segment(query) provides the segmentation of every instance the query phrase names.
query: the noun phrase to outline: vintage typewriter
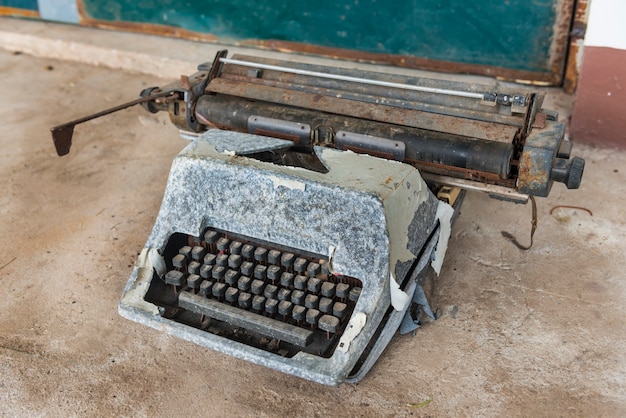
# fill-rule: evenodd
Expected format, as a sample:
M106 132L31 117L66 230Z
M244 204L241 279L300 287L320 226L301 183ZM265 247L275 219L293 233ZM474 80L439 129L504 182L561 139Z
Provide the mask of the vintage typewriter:
M585 160L570 156L571 144L564 140L564 124L557 121L557 114L542 108L543 95L533 92L503 92L486 86L272 60L246 56L229 57L221 50L212 62L200 65L197 72L164 87L145 89L138 100L52 129L58 155L68 154L75 124L139 103L151 112L165 111L190 144L174 159L158 218L126 286L119 308L120 315L203 346L326 385L358 381L368 372L398 329L406 331L416 329L416 307L432 316L421 285L430 265L439 273L453 219L466 189L481 190L494 197L523 203L534 196L547 196L554 180L574 189L580 186Z

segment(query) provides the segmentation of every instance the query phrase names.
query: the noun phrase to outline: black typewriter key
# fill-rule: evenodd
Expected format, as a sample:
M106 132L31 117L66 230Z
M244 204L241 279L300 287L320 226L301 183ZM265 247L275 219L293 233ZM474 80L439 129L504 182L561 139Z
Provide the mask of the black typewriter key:
M226 271L224 281L231 286L237 286L237 283L240 275L238 271L230 269Z
M333 298L335 295L335 290L336 286L335 283L334 283L326 281L322 283L320 291L321 295L328 298Z
M299 306L294 306L292 312L292 318L297 321L299 322L305 319L306 310L308 310L303 306L301 306L297 305Z
M257 295L261 295L262 294L264 290L265 282L261 280L256 279L252 281L250 290L253 294Z
M272 265L267 268L267 278L273 282L273 283L279 281L281 276L282 271L280 267L275 265Z
M283 288L281 288L280 290L279 288L278 294L277 296L278 300L290 300L291 296L291 291L287 289Z
M312 325L317 325L318 320L321 314L320 310L314 309L309 309L306 313L306 322Z
M196 261L201 262L202 262L203 259L206 253L206 251L203 247L199 246L194 246L192 249L191 254L191 258Z
M252 309L256 311L263 311L265 307L265 302L266 300L264 296L256 295L252 298Z
M217 247L218 251L223 252L227 251L229 248L230 240L227 239L229 238L222 237L217 240Z
M229 246L230 254L240 255L241 254L241 250L243 246L243 243L239 241L232 241Z
M337 333L340 322L338 318L331 315L322 315L318 321L318 328L329 333Z
M328 298L322 297L319 302L319 310L324 313L330 313L332 312L333 300Z
M293 303L289 301L284 300L279 302L278 307L278 313L281 315L286 316L290 316L293 308Z
M254 264L251 262L247 262L247 261L242 263L240 270L242 275L248 276L252 277L254 274Z
M297 275L294 280L294 287L299 290L305 290L306 288L307 280L308 280L306 276L301 275Z
M278 297L277 296L279 288L278 287L274 285L269 284L265 287L264 292L264 296L269 299L272 298L274 299Z
M263 265L256 265L254 269L254 278L261 280L265 280L266 279L267 271L267 267Z
M346 304L341 302L335 302L333 306L333 310L332 312L333 316L335 316L341 319L342 318L346 315L348 309Z
M277 250L270 250L268 253L268 263L271 265L280 265L281 252Z
M253 259L254 255L255 248L254 246L249 244L244 244L246 245L243 245L241 250L241 254L245 260L250 261Z
M239 294L239 290L235 287L228 287L228 288L225 292L225 300L228 302L232 303L236 302Z
M187 260L183 254L178 254L172 258L172 265L176 268L180 269L184 269L186 267L187 261Z
M187 286L192 289L197 289L200 285L202 279L199 275L195 274L190 274L187 278Z
M308 264L307 269L307 275L311 278L313 278L317 276L321 272L321 268L319 264L314 262L312 262Z
M183 284L184 278L184 274L181 272L176 270L172 270L168 272L167 272L165 276L165 282L172 285L176 286L180 286Z
M221 298L223 297L226 291L229 288L227 284L221 283L214 283L212 287L212 294L214 297Z
M262 262L262 263L266 262L268 253L267 249L263 247L257 247L254 253L254 259L258 262Z
M209 281L205 280L203 280L200 285L199 290L199 294L203 296L207 296L211 294L211 290L213 283Z
M279 301L275 299L266 299L265 304L265 312L272 315L276 313L278 307Z
M314 293L316 294L320 292L322 285L322 281L316 277L312 277L311 279L310 277L307 283L307 289L310 293Z
M210 253L205 255L203 261L205 265L214 265L216 260L217 255L213 254Z
M229 256L226 254L218 254L216 258L216 265L221 266L227 267L228 265L228 260Z
M293 290L291 294L291 302L295 305L304 305L305 297L306 295L303 291L299 290Z
M249 291L251 286L252 280L250 277L245 276L241 276L238 281L237 286L240 290L247 291Z
M289 288L293 287L294 275L290 273L284 272L281 276L280 280L280 284L282 287Z
M179 254L184 256L187 260L190 260L191 258L192 247L190 246L183 246L183 247L179 249Z
M253 298L251 294L246 292L240 292L238 298L238 306L243 309L250 309L250 308L252 304L252 300Z
M212 270L213 266L207 265L205 264L201 266L199 273L202 278L207 279L212 277Z
M285 267L286 268L290 268L294 263L296 256L292 253L283 253L281 257L281 266Z
M218 232L209 230L204 235L204 239L207 244L211 245L216 243L219 238L219 236Z
M317 309L319 305L319 297L316 295L309 294L307 295L306 295L304 304L306 308L313 309Z
M237 254L231 254L228 258L228 266L233 269L239 269L243 261L243 259L241 255Z
M349 294L349 300L355 302L357 301L361 293L361 289L360 287L356 287L352 289Z
M294 270L298 273L302 273L306 271L306 267L308 263L306 259L302 258L297 258L294 263Z
M191 274L195 274L195 275L199 274L200 268L203 265L196 261L193 261L189 263L188 268L188 273Z
M224 279L226 268L222 266L214 266L212 270L212 278L216 280L221 281Z
M336 296L339 298L346 299L349 295L350 290L350 286L348 284L344 283L338 283L336 286Z

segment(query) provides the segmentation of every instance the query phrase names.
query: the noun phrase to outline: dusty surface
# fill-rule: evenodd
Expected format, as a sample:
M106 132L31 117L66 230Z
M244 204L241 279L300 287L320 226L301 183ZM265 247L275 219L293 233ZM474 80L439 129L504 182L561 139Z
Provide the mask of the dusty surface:
M568 191L556 184L551 197L539 200L539 227L532 251L521 252L499 235L503 228L526 240L531 208L490 200L479 194L469 194L453 232L441 277L433 284L432 305L442 312L440 320L426 324L413 336L396 337L368 377L360 384L328 388L224 356L128 321L117 315L117 304L131 267L155 220L172 157L186 144L163 118L137 108L76 128L75 146L67 157L57 158L49 134L50 126L132 98L140 89L163 81L87 66L0 52L2 129L0 159L0 415L5 416L175 416L180 415L275 416L626 416L626 274L622 268L625 251L626 153L578 147L588 164L581 191ZM550 208L561 203L589 207L594 216L580 210Z

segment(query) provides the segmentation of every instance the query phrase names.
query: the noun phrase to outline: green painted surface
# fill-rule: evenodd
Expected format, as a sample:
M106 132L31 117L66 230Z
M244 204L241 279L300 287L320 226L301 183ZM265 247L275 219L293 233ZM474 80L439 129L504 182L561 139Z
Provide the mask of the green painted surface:
M222 40L265 39L283 40L373 52L407 55L436 59L543 72L550 72L549 51L558 0L478 0L471 2L463 0L319 0L315 2L275 0L205 0L179 1L84 0L88 16L97 19L163 24L216 35Z
M38 10L38 4L37 0L0 0L0 6L4 7L8 7L21 9L32 10Z
M407 55L434 59L551 73L549 52L557 7L563 0L476 0L472 2L465 0L320 0L316 2L276 0L194 0L188 1L160 0L155 2L144 0L83 0L88 17L101 20L162 24L215 35L225 42L249 39L289 41L372 52ZM37 0L0 0L0 6L37 10Z

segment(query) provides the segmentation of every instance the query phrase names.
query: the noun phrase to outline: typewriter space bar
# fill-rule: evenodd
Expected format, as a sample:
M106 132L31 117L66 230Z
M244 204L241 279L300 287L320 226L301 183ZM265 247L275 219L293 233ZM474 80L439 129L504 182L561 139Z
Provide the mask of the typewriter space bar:
M305 329L251 312L246 311L187 291L182 291L179 295L179 307L204 315L217 320L223 321L235 326L241 327L254 332L299 346L304 347L311 343L313 339L313 331Z

